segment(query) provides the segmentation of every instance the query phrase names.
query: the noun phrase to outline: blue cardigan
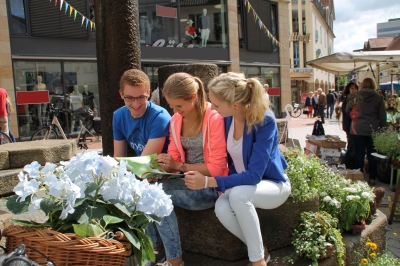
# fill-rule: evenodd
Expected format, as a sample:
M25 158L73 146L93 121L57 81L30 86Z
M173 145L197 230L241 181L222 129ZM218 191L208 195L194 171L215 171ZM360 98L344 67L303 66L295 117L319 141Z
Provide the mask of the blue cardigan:
M242 148L242 152L244 164L246 171L241 173L237 173L231 157L228 152L228 158L229 176L216 176L215 178L217 182L219 191L223 192L227 189L237 186L244 185L256 185L263 179L267 179L276 182L287 182L283 172L287 167L287 163L278 148L278 134L277 125L273 115L267 112L264 121L254 127L248 135L246 122L244 128ZM232 123L233 117L224 117L226 137L228 136L228 132Z

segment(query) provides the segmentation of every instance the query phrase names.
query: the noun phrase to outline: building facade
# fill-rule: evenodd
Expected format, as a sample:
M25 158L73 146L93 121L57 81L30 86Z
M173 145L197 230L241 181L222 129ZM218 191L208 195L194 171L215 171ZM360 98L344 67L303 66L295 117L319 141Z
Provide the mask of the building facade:
M79 113L89 107L101 115L100 97L97 76L94 0L47 1L37 0L0 0L0 52L2 68L0 70L0 86L5 88L11 98L15 111L11 120L11 128L14 134L22 140L29 139L33 132L48 121L48 103L71 111L66 114L62 114L58 117L65 132L70 136L77 134L80 120ZM141 66L151 79L151 90L157 89L158 83L158 67L169 64L204 62L217 64L220 72L234 71L245 73L247 77L257 76L272 88L271 102L276 115L280 117L284 105L290 102L289 55L288 39L289 3L285 0L252 0L245 3L241 0L177 0L173 1L151 0L139 0L139 12L141 55ZM255 11L258 19L278 42L271 39L254 19ZM254 12L248 12L248 3L251 3L251 8Z
M324 71L308 67L306 62L324 56L332 54L334 50L333 43L335 36L333 32L333 22L335 19L334 4L334 0L292 0L291 4L289 4L290 12L289 12L291 24L290 27L290 59L291 95L292 101L299 102L302 94L322 88L326 92L330 89L335 89L335 79L334 75Z
M389 19L388 22L377 23L377 37L394 37L400 35L400 18L397 18L393 19Z

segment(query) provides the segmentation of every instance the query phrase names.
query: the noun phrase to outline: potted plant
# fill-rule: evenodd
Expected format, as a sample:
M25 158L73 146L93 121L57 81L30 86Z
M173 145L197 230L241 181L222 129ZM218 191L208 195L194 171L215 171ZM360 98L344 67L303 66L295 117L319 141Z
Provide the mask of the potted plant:
M373 188L370 188L366 182L357 182L348 185L350 186L342 188L343 192L341 199L342 209L339 216L339 228L344 231L357 230L357 231L365 229L365 220L369 217L370 211L370 202L374 202L375 195L373 192Z
M380 129L379 130L372 133L372 135L374 146L377 152L386 156L391 159L398 159L396 158L400 156L400 150L398 146L399 140L398 132L393 125L388 127Z
M336 254L338 265L344 265L344 246L341 233L337 228L338 220L327 213L322 211L323 212L303 212L300 217L300 221L293 231L292 243L295 249L295 253L292 255L284 258L284 260L290 263L294 263L298 258L303 257L312 260L312 265L318 265L318 260L320 260Z
M126 162L118 162L109 156L103 157L90 149L71 158L70 162L63 162L58 166L49 162L43 167L36 162L26 165L18 175L20 182L14 189L15 195L7 198L7 207L12 213L17 214L29 211L32 214L39 210L43 211L49 218L42 224L28 221L13 220L16 224L24 226L5 230L5 235L12 237L18 237L15 228L20 229L30 227L44 229L51 228L51 230L43 231L44 235L50 232L52 236L65 239L76 240L80 243L89 243L97 239L100 248L105 248L109 243L108 239L112 238L117 235L117 231L122 233L132 246L135 254L139 261L154 259L153 249L151 241L145 232L146 225L151 221L160 221L162 217L169 215L173 208L171 199L162 189L162 184L149 184L147 180L139 181L132 172L127 171ZM85 251L76 247L72 258L79 256L77 252L90 252L90 244ZM102 255L98 252L93 254L92 259ZM65 261L56 265L67 265ZM57 237L57 233L66 235ZM81 262L76 264L70 263L69 265L83 264ZM92 266L97 262L91 261ZM42 237L44 247L45 242Z

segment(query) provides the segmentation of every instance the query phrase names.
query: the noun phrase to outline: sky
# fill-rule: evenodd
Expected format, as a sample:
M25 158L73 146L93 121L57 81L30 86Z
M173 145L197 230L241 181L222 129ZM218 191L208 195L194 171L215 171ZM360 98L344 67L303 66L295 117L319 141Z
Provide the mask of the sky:
M364 42L371 38L377 38L377 23L386 22L392 18L400 18L400 0L334 0L335 12L335 19L333 23L333 31L336 37L334 40L334 52L351 52L356 49L362 49L364 45Z

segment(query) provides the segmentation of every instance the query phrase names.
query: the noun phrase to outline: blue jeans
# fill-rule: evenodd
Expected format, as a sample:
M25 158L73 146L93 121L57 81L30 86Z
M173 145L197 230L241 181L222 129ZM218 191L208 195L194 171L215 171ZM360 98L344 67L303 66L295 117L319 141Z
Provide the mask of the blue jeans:
M334 107L335 103L331 103L327 104L327 112L326 117L328 118L332 118L332 116L334 112Z
M375 180L376 179L376 175L377 167L375 157L370 154L375 152L375 151L373 143L373 140L371 136L352 135L353 140L355 149L355 159L354 166L355 170L360 168L363 172L365 154L365 150L367 150L367 156L369 164L369 178L371 181L371 179Z
M171 195L171 199L174 205L174 206L189 210L203 210L213 208L218 197L218 193L216 189L212 188L197 190L192 190L186 187L183 179L180 178L162 181L163 189L167 195ZM146 228L147 234L151 237L154 247L161 246L161 242L157 234L157 231L164 245L166 256L168 260L174 259L182 256L182 251L178 223L175 211L174 211L168 216L161 219L161 224L155 223L150 223Z

